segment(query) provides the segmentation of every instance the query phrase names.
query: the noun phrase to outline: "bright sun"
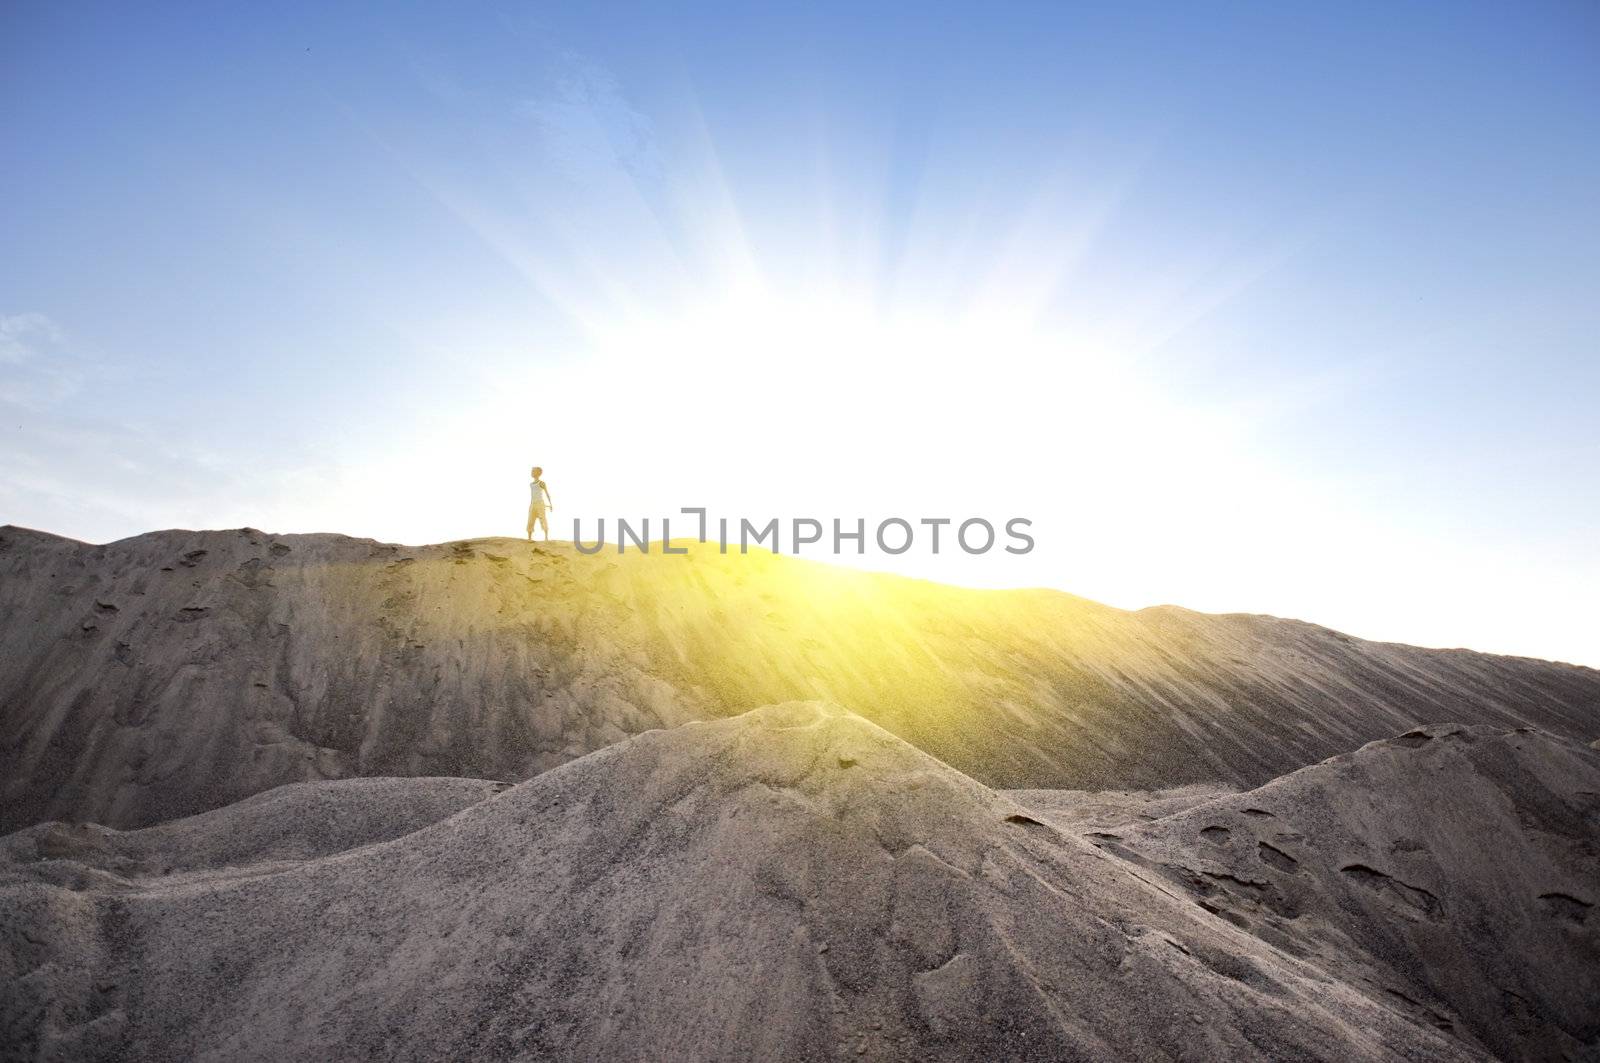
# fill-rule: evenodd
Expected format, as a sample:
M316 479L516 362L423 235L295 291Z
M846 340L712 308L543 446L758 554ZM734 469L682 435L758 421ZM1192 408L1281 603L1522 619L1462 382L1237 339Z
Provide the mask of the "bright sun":
M618 323L591 328L580 347L559 353L557 368L511 367L484 400L441 421L404 472L442 487L414 498L411 537L434 539L520 525L518 476L535 460L546 467L556 501L556 535L570 538L572 517L652 517L678 514L682 506L704 506L732 517L986 517L999 521L1019 515L1057 529L1170 524L1161 516L1190 506L1238 461L1228 420L1172 403L1132 360L1075 336L1036 327L1027 315L997 307L880 307L869 298L836 291L792 291L744 283L660 313L619 315ZM840 558L958 583L1043 582L1018 568L917 552L898 558ZM1136 553L1150 544L1125 530L1071 542L1094 555L1096 569L1141 567Z

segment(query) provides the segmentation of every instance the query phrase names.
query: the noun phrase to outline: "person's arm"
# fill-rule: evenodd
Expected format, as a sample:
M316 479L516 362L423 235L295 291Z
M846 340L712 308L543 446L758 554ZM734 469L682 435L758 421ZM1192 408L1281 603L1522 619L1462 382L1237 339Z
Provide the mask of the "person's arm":
M553 510L553 497L551 496L547 486L546 485L543 489L549 509Z

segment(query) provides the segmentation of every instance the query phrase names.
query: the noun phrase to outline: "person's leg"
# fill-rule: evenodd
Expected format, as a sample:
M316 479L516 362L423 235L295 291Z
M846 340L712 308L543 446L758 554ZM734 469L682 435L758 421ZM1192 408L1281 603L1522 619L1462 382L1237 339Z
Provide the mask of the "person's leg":
M531 506L528 513L526 533L527 540L531 542L533 538L533 533L536 519L538 515L536 509Z
M545 542L549 542L550 536L546 514L541 508L538 514L537 519L539 524L543 530Z

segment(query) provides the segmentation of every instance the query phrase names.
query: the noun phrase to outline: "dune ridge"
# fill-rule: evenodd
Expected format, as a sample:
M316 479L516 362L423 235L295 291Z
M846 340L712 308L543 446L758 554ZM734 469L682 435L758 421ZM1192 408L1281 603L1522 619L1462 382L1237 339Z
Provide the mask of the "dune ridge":
M626 739L396 838L223 872L193 849L221 843L192 820L124 836L148 854L190 846L185 875L110 867L102 850L49 851L42 826L14 835L0 852L9 989L3 996L5 1026L33 1056L82 1059L235 1058L1071 1059L1250 1058L1465 1060L1487 1057L1470 1035L1438 1029L1380 990L1339 978L1215 914L1145 866L1099 849L844 709L819 703L790 703ZM308 803L318 787L281 794L287 804ZM393 790L394 797L429 786L418 779ZM291 833L306 817L278 817ZM263 810L229 810L243 822Z
M970 591L761 553L724 555L700 546L686 557L581 555L563 543L537 549L507 538L410 548L335 535L273 535L255 530L157 532L98 547L10 526L0 532L0 830L58 818L133 828L216 808L284 783L365 776L451 776L521 780L635 734L793 699L821 698L848 707L974 778L997 788L1156 789L1187 784L1257 785L1307 764L1428 722L1535 727L1587 742L1600 734L1600 671L1550 662L1365 642L1306 623L1253 616L1212 616L1166 606L1129 613L1054 591Z

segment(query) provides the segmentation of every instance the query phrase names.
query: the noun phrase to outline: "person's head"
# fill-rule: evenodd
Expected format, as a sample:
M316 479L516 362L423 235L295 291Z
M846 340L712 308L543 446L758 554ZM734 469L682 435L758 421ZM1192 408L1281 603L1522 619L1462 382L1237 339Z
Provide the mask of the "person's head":
M542 467L535 466L531 470L532 477L538 479L542 474Z

